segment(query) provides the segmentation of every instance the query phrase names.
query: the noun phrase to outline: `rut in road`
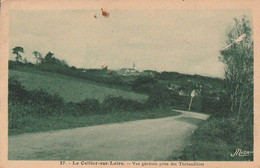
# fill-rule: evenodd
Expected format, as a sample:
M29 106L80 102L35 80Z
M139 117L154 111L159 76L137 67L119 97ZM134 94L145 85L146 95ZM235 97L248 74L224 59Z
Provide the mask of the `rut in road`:
M148 161L164 160L170 156L173 151L182 149L186 145L185 141L193 132L196 129L199 122L208 118L208 115L198 113L176 110L175 111L182 113L178 116L156 119L152 119L133 121L128 122L94 126L79 128L49 132L37 133L33 133L14 136L9 136L9 144L8 159L11 160L112 160L135 161L139 160Z

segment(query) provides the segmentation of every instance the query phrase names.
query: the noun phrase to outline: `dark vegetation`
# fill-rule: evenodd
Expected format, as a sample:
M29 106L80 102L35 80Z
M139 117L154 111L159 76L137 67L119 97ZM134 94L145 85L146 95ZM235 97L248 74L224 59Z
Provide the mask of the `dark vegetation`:
M254 138L253 134L254 126L254 114L253 105L254 101L253 97L254 93L253 89L254 85L253 80L253 44L251 24L247 18L243 16L242 20L234 19L235 23L228 31L227 36L227 44L233 44L228 48L220 51L221 55L220 60L226 65L225 70L225 77L224 84L226 92L222 94L220 99L221 101L214 109L215 113L195 131L190 140L190 145L182 151L182 155L179 157L170 159L177 160L196 160L205 161L228 160L228 161L235 160L253 161L253 154L244 157L238 156L230 157L237 149L241 149L243 151L253 151ZM234 39L238 39L242 34L246 34L245 38L239 42L234 42Z

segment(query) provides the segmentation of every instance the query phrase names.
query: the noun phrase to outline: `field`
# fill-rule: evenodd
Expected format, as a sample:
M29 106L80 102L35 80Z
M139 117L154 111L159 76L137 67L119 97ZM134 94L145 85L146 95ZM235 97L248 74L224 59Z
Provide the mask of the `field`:
M150 107L147 103L148 95L135 92L130 88L114 85L110 85L102 83L98 83L76 77L63 75L57 73L38 70L30 71L9 70L9 78L17 80L21 83L25 90L19 90L20 86L15 84L14 80L9 81L9 87L12 86L9 90L9 135L13 135L34 132L38 132L65 129L98 125L146 119L151 119L178 115L178 113L170 110L169 107ZM92 101L89 99L95 99L99 101L99 104ZM116 98L111 97L107 99L104 99L110 96L116 96ZM61 102L62 98L66 102ZM50 95L46 94L45 92L50 93ZM57 92L57 95L52 95Z
M60 95L65 101L70 102L70 101L74 102L78 102L82 101L87 98L92 99L96 99L102 102L106 96L121 96L126 99L130 99L135 100L140 102L144 102L148 97L147 95L136 93L126 90L112 88L100 85L99 84L82 79L64 75L47 72L41 73L34 73L18 71L13 70L9 70L9 76L14 77L20 81L25 86L26 90L30 90L41 89L50 93L56 93Z

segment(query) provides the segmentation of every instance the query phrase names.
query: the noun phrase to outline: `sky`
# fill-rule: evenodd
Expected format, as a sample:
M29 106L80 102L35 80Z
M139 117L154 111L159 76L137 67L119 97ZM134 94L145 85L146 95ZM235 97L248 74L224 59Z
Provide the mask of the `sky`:
M9 33L10 41L10 59L14 59L12 52L12 48L19 46L23 47L26 52L21 55L31 62L35 62L33 51L40 51L44 57L50 50L57 59L65 60L71 66L75 66L79 68L99 68L104 64L108 65L108 69L132 68L134 62L137 70L173 71L188 74L197 74L205 76L218 77L222 78L224 75L224 64L218 61L219 54L219 50L225 46L226 35L228 28L233 22L233 18L240 18L244 15L251 16L249 10L183 10L169 9L165 10L159 9L106 9L111 15L107 18L102 16L100 8L91 10L51 10L47 11L25 10L13 10L10 14L10 29ZM98 18L93 18L95 14Z

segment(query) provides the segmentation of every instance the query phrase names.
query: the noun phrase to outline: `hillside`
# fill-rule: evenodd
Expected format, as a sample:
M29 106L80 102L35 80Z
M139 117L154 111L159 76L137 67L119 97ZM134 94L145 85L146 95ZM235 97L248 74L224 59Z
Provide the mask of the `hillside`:
M147 95L136 93L130 91L113 88L108 87L89 82L89 81L75 77L62 75L49 72L41 73L43 74L35 73L25 72L13 70L9 70L9 76L17 78L25 87L28 90L42 89L50 93L57 93L64 98L65 101L80 102L87 98L92 99L96 99L101 102L105 97L110 96L122 96L123 98L135 100L141 102L145 101L148 97Z

